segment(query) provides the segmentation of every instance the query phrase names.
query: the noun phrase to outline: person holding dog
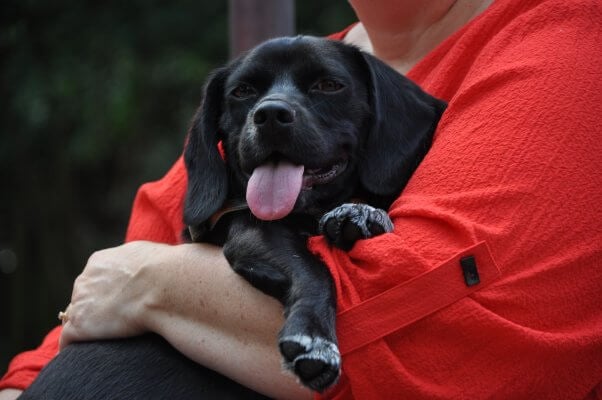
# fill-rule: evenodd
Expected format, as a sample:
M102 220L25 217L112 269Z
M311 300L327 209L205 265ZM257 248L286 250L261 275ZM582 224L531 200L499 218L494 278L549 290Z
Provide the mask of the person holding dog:
M337 290L338 334L343 360L343 373L337 385L320 396L339 399L400 398L423 399L441 398L590 399L602 397L602 269L602 234L598 223L602 218L600 179L602 146L596 135L602 123L601 25L602 7L598 1L528 0L414 2L386 0L350 0L360 22L332 37L356 45L376 56L449 104L436 132L432 148L389 211L395 231L358 244L348 253L331 249L320 237L310 239L309 246L328 265ZM203 244L180 244L182 197L186 186L184 166L180 159L162 180L141 187L133 209L125 245L95 253L75 283L71 304L62 314L64 326L51 332L39 349L16 357L0 386L19 390L1 392L2 399L14 397L33 380L37 372L59 349L72 341L132 336L151 330L160 334L185 355L255 390L275 398L310 398L313 394L282 373L275 339L282 320L280 303L256 290L231 271L219 248Z

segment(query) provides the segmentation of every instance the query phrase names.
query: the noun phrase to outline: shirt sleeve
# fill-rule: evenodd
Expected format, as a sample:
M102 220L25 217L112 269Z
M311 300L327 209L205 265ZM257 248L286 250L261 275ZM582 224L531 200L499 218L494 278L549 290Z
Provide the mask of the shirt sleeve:
M172 167L162 179L142 185L138 191L134 203L126 235L126 242L138 240L143 240L171 244L176 244L182 241L182 233L184 228L183 217L183 203L187 180L183 157L179 157Z
M33 350L21 353L14 357L10 363L7 371L0 381L0 390L10 388L24 390L31 384L41 370L58 352L58 341L61 330L59 326L49 332L39 347Z
M432 148L402 194L389 210L395 226L394 232L357 243L349 253L329 248L321 237L311 238L310 247L327 263L335 282L338 308L337 333L343 358L343 375L338 385L323 397L342 399L402 398L417 399L469 398L530 399L580 399L592 391L602 378L602 269L601 192L602 144L599 134L602 123L602 94L600 6L591 2L553 2L552 11L534 8L490 38L491 42L474 54L470 70L457 74L461 86L456 90L441 121Z

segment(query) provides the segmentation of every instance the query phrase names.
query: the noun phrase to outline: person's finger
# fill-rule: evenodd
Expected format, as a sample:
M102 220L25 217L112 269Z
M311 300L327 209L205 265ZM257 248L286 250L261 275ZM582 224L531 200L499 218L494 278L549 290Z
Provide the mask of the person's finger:
M61 334L59 338L59 352L63 350L70 342L70 338L69 329L72 329L69 321L65 321L67 322L63 323L62 330Z
M77 314L73 305L70 304L66 311L67 317L64 323L63 323L61 335L59 339L59 350L61 350L68 345L73 342L78 341L89 339L90 336L86 329L82 329L81 325L81 321L78 321Z

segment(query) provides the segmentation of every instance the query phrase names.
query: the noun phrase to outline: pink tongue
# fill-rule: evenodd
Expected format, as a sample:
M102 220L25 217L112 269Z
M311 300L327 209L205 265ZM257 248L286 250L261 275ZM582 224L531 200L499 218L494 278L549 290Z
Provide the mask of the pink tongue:
M276 164L267 163L256 168L253 172L248 183L246 199L252 213L258 218L264 220L276 220L284 217L292 211L302 186L304 167L282 161Z

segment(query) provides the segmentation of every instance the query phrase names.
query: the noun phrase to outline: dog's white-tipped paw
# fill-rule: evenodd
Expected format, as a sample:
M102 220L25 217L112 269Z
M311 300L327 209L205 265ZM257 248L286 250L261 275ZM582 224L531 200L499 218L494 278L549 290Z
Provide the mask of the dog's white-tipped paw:
M344 250L350 250L358 240L371 238L386 233L393 231L393 224L386 211L361 203L345 203L324 214L319 223L319 230L331 244Z
M321 337L312 337L305 335L294 335L281 338L279 342L281 352L284 357L284 367L292 372L298 377L302 384L316 391L321 392L336 383L340 373L341 360L340 353L336 344Z

